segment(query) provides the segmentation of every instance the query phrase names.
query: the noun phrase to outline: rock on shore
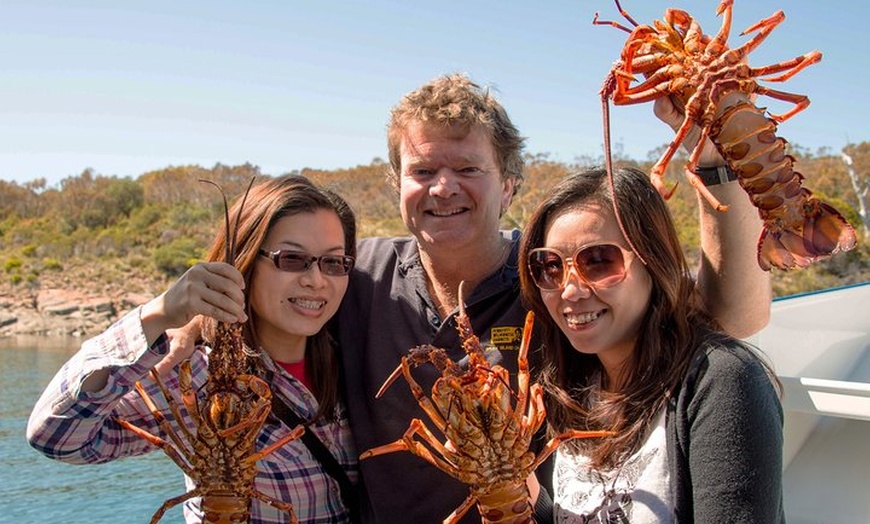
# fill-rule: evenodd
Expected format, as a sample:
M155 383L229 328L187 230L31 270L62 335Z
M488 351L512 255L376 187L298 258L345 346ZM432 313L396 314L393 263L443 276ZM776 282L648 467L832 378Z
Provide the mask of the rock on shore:
M92 295L82 291L51 288L39 290L29 296L23 296L6 293L0 294L0 336L23 335L64 336L90 337L103 331L121 316L133 308L150 300L151 296L127 292L114 296Z

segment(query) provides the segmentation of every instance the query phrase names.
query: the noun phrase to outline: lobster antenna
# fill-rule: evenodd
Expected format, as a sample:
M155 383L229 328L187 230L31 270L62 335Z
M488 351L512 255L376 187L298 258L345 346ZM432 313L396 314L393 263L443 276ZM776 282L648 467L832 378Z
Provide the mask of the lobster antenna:
M599 13L596 11L593 21L593 25L607 25L619 29L628 33L632 33L633 30L615 21L603 20L599 20ZM635 27L640 26L621 6L619 0L615 0L616 6L622 16Z
M226 195L222 187L214 181L207 179L199 179L199 182L208 183L216 187L220 192L222 196L224 205L226 234L225 261L229 264L234 265L235 259L235 251L238 231L238 227L243 209L248 195L255 179L253 176L244 194L232 228L229 213L229 207Z
M216 187L220 192L223 199L225 215L225 221L227 244L225 247L225 261L231 265L233 262L233 255L232 248L229 243L230 233L230 228L229 209L226 195L222 187L214 181L207 179L199 179L199 182L208 183Z
M632 251L646 267L647 263L636 248L628 234L623 224L616 200L616 194L611 152L610 120L609 105L609 97L615 87L615 73L613 69L608 75L600 92L602 103L602 107L604 138L604 151L605 167L611 193L611 201L615 218L622 234Z
M232 261L228 263L233 264L235 259L235 250L237 243L238 228L242 212L245 206L246 200L256 177L252 177L242 198L242 200L238 210L233 228L232 241L231 247L232 253Z
M460 281L458 289L458 301L459 315L466 316L464 301L464 294L465 280Z

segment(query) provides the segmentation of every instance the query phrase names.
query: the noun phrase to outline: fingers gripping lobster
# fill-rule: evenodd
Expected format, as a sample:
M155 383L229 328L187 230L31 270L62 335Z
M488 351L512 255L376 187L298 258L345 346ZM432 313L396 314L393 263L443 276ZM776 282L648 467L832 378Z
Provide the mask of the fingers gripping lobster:
M205 402L199 402L193 389L190 361L183 362L179 369L179 387L183 404L196 426L193 431L185 425L177 401L154 369L150 374L165 399L179 429L175 429L139 382L134 386L169 441L120 419L115 419L119 424L159 447L193 480L195 488L182 495L165 501L152 518L151 524L156 524L168 509L194 497L202 497L203 522L215 524L250 522L251 500L256 499L288 513L291 522L297 522L292 505L270 497L257 490L254 483L257 471L256 462L287 443L301 437L305 427L298 426L281 439L265 449L256 452L256 440L271 410L271 391L266 381L249 373L248 358L250 351L243 342L242 325L217 322L215 340L209 355ZM227 246L226 261L232 265L234 259L235 237L230 235L230 223L227 209Z
M471 487L469 497L443 522L456 523L475 503L484 523L533 523L533 511L526 479L563 441L576 438L600 437L610 435L608 431L571 431L552 438L537 457L529 448L533 437L546 418L542 390L539 384L530 384L528 355L533 323L533 313L527 315L518 357L517 392L511 390L508 371L500 366L488 364L478 337L473 333L461 299L463 290L460 284L460 310L456 320L463 348L469 356L468 367L465 371L448 357L444 350L430 345L414 347L385 382L377 394L378 399L400 375L404 376L420 406L446 439L444 443L419 419L413 419L404 435L398 441L368 450L361 455L361 459L398 451L408 451ZM411 368L428 362L437 367L443 375L433 385L431 397L427 397L412 375Z
M855 230L833 207L817 198L802 185L803 175L794 170L794 158L785 153L786 141L775 134L777 123L784 122L807 107L810 101L806 96L773 89L758 84L757 79L773 82L783 82L822 58L821 52L815 51L782 62L760 67L750 67L745 60L786 17L781 10L749 27L741 35L755 33L746 43L731 50L727 45L731 24L733 0L722 0L717 11L723 23L715 36L706 35L693 17L682 10L666 9L663 21L656 21L653 26L639 25L621 7L619 0L614 0L622 16L633 25L633 29L612 21L592 20L595 25L609 25L630 33L619 58L606 78L601 92L605 121L606 159L610 166L608 100L617 105L644 103L666 95L685 110L685 118L665 152L651 170L652 181L667 199L673 192L665 187L663 178L667 165L694 126L700 127L701 136L686 165L686 175L689 181L713 207L724 212L726 208L707 189L695 173L705 140L708 136L735 174L765 223L758 245L758 261L761 268L793 269L853 248L856 244ZM791 109L781 114L765 114L767 110L746 102L725 104L726 96L736 91L749 95L762 95L793 104ZM643 81L637 82L634 74L643 74Z

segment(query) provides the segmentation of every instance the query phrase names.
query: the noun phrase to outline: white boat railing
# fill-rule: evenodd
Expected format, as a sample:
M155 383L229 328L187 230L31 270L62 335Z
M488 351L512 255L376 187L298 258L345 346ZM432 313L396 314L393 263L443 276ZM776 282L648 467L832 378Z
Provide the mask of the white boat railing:
M870 474L870 282L858 285L777 299L772 303L770 324L750 341L759 347L771 362L783 386L782 402L785 414L783 461L784 504L788 524L870 522L870 497L866 496Z
M843 381L805 377L780 377L784 389L783 404L785 410L822 415L848 418L860 420L870 420L870 384L862 382Z

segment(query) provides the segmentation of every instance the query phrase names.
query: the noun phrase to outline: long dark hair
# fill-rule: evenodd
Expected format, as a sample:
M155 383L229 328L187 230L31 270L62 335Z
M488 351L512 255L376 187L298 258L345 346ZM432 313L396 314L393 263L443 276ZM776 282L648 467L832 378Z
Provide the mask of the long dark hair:
M556 217L582 205L597 202L604 210L613 209L606 170L597 169L571 174L551 190L532 216L523 233L520 254L520 274L523 300L534 313L542 335L542 374L540 379L546 393L546 410L551 429L555 434L570 429L608 429L616 431L616 437L601 440L573 441L568 445L587 451L595 466L606 467L618 464L639 446L647 429L685 373L701 336L719 327L702 307L666 203L643 172L632 168L622 168L613 173L616 205L631 244L643 260L652 282L652 291L633 354L624 370L619 391L604 391L592 378L604 372L597 356L583 354L574 349L550 316L532 279L526 261L530 250L544 245L546 229Z
M242 208L238 223L234 265L244 277L246 285L246 308L249 319L244 328L245 344L256 350L259 346L254 327L255 319L250 307L248 292L251 288L251 281L254 265L265 238L275 223L283 217L324 209L335 212L340 220L344 234L345 254L356 256L356 223L354 213L344 199L332 191L318 187L305 177L297 175L287 175L271 179L253 186ZM316 418L323 416L331 420L335 417L337 403L340 395L338 362L333 341L325 326L316 334L307 338L305 353L305 370L312 379L319 408ZM225 227L219 227L215 240L206 257L209 261L223 260L227 242ZM232 206L229 215L234 222L242 203L240 198Z

